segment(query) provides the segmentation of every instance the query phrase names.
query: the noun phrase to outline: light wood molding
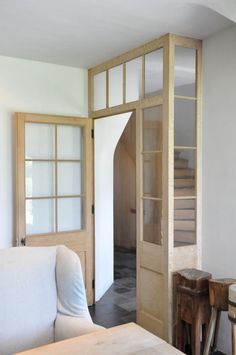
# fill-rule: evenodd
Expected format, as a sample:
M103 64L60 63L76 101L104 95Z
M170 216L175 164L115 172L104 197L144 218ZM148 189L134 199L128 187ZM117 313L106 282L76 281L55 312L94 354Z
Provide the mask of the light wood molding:
M164 35L164 36L149 42L136 48L129 51L121 55L107 61L94 67L89 69L89 74L91 75L95 75L99 73L107 70L111 68L119 65L129 61L143 55L153 51L159 48L163 47L164 41L167 35Z
M96 111L92 112L92 118L94 119L101 118L107 116L116 115L127 112L134 111L135 109L144 108L150 107L158 105L161 105L163 101L162 96L150 96L152 97L147 97L143 99L136 101L116 106Z
M192 48L198 50L202 48L202 41L200 40L191 38L178 35L170 33L171 34L168 34L169 37L171 42L175 45L187 48Z

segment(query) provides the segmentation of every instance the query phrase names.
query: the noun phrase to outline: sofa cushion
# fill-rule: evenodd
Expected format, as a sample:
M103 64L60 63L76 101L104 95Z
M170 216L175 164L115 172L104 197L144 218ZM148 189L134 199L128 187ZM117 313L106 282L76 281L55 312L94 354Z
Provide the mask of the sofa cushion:
M57 295L55 275L56 247L43 248L23 247L0 250L0 354L8 354L39 346L54 341L54 323L57 313Z
M57 250L56 275L57 280L58 302L58 310L61 314L89 319L91 322L91 318L88 309L81 266L80 260L77 254L71 250L63 246L59 246Z
M61 341L70 338L86 334L97 331L103 330L104 328L100 326L95 324L88 319L78 317L66 316L58 313L57 318L55 324L55 341Z

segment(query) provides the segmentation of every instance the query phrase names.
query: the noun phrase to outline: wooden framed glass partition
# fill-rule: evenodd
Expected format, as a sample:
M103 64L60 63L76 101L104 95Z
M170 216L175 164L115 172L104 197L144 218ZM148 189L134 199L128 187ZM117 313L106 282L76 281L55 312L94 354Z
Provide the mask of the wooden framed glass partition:
M201 266L200 250L201 246L201 141L201 41L170 34L160 38L95 67L89 70L89 104L90 116L94 119L133 110L136 111L136 168L137 194L136 199L137 215L137 322L150 331L172 342L174 333L173 290L173 273L180 269Z

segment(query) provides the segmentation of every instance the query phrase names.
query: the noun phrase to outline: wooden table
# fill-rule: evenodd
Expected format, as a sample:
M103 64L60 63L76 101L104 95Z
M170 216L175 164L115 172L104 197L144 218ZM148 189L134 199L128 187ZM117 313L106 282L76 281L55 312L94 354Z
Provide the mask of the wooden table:
M115 355L113 354L132 355L136 354L139 355L181 355L183 353L168 344L163 340L155 336L136 324L132 323L128 323L120 326L91 333L86 335L80 336L63 341L44 346L23 352L17 354L26 355L73 355L77 354L86 355Z

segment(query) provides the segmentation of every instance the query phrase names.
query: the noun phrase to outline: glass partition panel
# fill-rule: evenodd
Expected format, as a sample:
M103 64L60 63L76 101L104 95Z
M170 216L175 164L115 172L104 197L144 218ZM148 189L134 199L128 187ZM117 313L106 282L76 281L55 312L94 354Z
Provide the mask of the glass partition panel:
M120 65L113 68L108 71L109 79L109 107L115 106L123 103L123 65Z
M177 146L195 147L196 143L196 101L187 99L175 99L174 116L174 145Z
M175 199L174 204L174 246L176 247L194 244L196 244L196 201L193 199Z
M49 162L29 161L25 161L25 179L26 197L38 197L55 196L55 185L54 181L55 177L55 163Z
M81 230L83 227L83 222L82 203L82 199L80 198L58 198L58 230L59 232L68 231Z
M143 151L158 151L162 150L162 106L154 106L156 107L147 108L143 110Z
M94 86L93 98L94 102L93 103L93 107L94 111L107 108L106 107L106 72L102 72L93 76L93 88Z
M73 195L80 195L82 192L82 178L81 163L73 162L58 162L58 171L57 175L58 181L58 196Z
M25 159L51 159L55 158L55 125L51 124L33 123L25 123Z
M162 196L162 153L156 153L152 154L143 154L143 193L145 197L152 197L161 198Z
M195 158L196 154L196 150L187 149L183 150L175 149L174 156L174 193L175 197L183 197L185 196L192 197L196 195L195 186L195 174L196 160Z
M55 232L55 199L30 199L26 201L26 235L38 234L51 233Z
M57 159L62 160L60 159L67 160L81 160L83 154L82 150L83 144L83 139L82 128L77 126L69 125L58 125L57 130Z
M163 48L156 50L145 55L145 96L161 95L162 94L163 86Z
M142 88L142 57L140 57L132 60L126 63L126 103L138 100L141 98Z
M143 204L142 202L143 210L143 241L160 245L162 241L161 229L162 219L162 140L163 131L162 122L162 106L151 107L143 109L142 130L142 164L143 172L142 196Z
M161 245L162 243L162 232L161 234L162 228L162 202L158 200L155 200L143 199L143 240L147 242L156 244Z
M187 96L194 97L196 96L196 50L191 48L187 48L176 46L175 49L175 95Z

